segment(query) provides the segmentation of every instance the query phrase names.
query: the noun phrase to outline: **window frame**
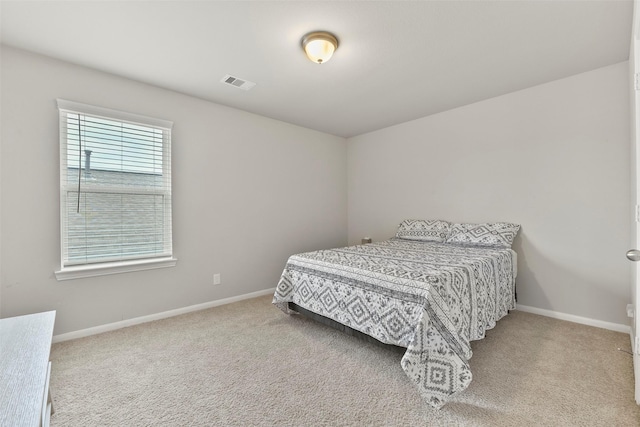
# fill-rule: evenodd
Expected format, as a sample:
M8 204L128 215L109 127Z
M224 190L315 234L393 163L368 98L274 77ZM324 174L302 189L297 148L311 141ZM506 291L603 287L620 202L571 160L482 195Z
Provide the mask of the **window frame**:
M63 161L67 155L67 133L62 125L62 119L67 117L68 113L94 116L111 120L164 129L168 132L167 138L163 138L163 177L169 181L162 193L169 197L169 218L171 218L172 207L171 170L171 135L173 122L101 107L61 99L57 99L59 131L60 165L60 255L60 269L54 272L57 280L65 280L98 276L169 267L174 267L178 263L173 252L173 239L172 220L165 230L170 235L169 255L165 256L141 257L115 261L99 261L82 264L64 263L67 252L66 242L68 241L66 219L67 211L67 197L68 187L66 171L62 170ZM118 194L126 194L127 190L118 187ZM109 188L97 189L97 192L108 192ZM149 194L153 194L152 190Z

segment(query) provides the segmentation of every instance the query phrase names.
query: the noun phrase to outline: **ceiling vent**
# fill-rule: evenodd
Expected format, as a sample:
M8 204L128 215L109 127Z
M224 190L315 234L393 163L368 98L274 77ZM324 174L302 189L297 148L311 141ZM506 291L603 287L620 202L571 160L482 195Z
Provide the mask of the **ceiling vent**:
M254 87L257 84L252 82L240 79L236 77L229 75L225 75L221 80L221 82L230 85L244 90L248 90Z

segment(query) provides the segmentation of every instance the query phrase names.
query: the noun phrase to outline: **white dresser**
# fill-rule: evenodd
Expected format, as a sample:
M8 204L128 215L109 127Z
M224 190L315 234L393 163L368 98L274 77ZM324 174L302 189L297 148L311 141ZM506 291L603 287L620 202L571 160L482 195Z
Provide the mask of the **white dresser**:
M51 367L49 360L55 316L55 311L0 319L0 427L29 427L48 426L50 416L52 412L52 404L49 392L49 382Z

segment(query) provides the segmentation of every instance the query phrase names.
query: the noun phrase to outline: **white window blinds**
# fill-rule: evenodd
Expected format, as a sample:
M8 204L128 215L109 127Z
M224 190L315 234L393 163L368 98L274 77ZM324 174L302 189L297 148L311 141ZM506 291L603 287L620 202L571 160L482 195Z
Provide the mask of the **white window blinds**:
M62 267L167 257L172 257L171 188L171 122L101 108L58 99L60 123L60 162Z

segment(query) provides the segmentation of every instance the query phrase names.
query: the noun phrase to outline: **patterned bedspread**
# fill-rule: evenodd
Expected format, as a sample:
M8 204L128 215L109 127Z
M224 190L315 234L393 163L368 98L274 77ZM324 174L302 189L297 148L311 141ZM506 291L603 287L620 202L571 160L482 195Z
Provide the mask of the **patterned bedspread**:
M395 238L384 242L298 254L290 257L275 291L273 303L288 314L290 302L367 334L382 342L407 348L401 362L402 368L431 406L439 408L453 395L465 389L472 379L468 361L472 355L470 341L484 338L486 330L494 327L497 321L515 307L516 254L510 249L468 247L439 243L409 241Z

